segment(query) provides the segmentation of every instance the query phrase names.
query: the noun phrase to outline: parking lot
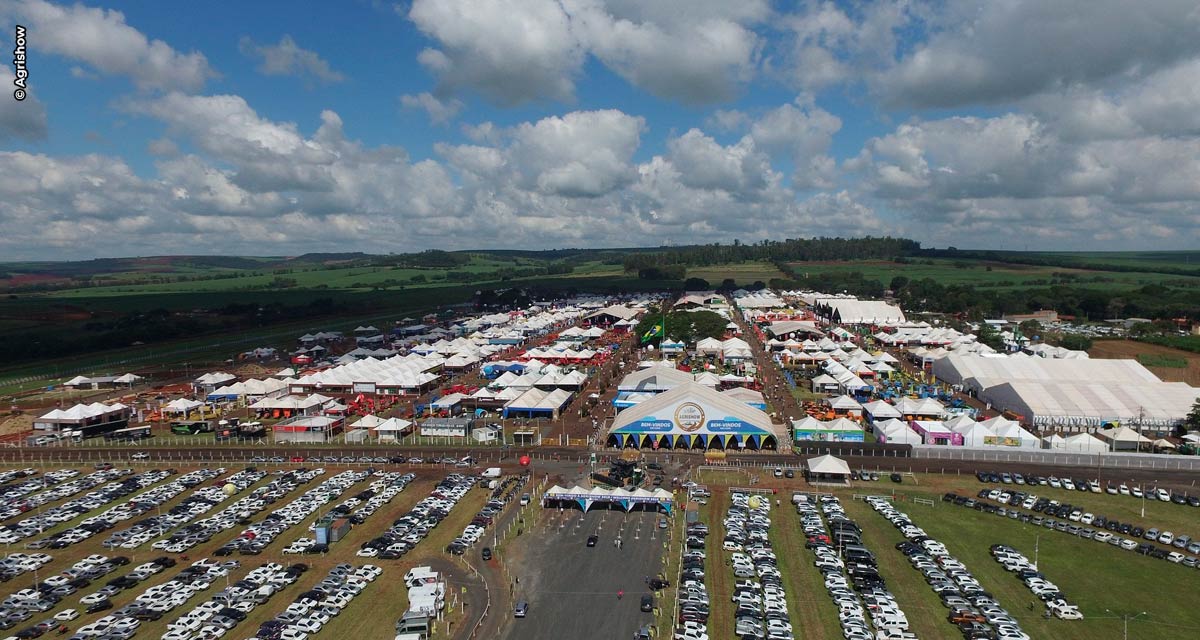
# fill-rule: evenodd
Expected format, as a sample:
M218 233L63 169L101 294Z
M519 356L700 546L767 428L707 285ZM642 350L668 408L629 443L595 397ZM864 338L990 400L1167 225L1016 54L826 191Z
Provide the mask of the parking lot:
M595 509L585 515L576 510L552 514L545 530L536 532L537 537L523 550L521 561L510 565L514 583L514 602L528 601L529 609L526 617L512 620L505 628L504 637L513 640L537 640L630 638L638 628L651 622L653 614L639 611L639 600L648 590L644 580L658 571L664 550L661 532L657 525L660 514ZM588 548L587 540L590 535L597 535L596 545ZM618 600L617 591L624 591L624 596ZM621 540L619 549L613 542Z

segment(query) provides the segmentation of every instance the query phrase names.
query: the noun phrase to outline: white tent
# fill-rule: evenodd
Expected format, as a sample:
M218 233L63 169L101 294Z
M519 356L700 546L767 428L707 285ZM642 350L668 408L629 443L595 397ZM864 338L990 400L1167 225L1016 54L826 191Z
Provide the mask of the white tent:
M114 383L127 384L133 384L139 381L144 379L143 377L132 373L127 373L114 379Z
M873 427L876 435L879 441L890 444L922 444L923 441L921 436L910 429L908 425L901 420L892 419L874 423Z
M863 410L869 415L872 420L897 419L902 417L902 414L892 405L882 400L877 400L862 405Z
M352 424L351 427L355 429L369 429L377 427L385 421L373 414L369 414L364 416Z
M185 398L180 398L170 402L162 408L165 413L186 413L194 409L203 405L203 403Z
M809 474L828 477L835 477L842 480L849 480L851 473L849 466L845 461L830 454L809 458L806 463Z
M1109 451L1109 446L1104 442L1087 433L1080 433L1063 439L1061 450L1083 453L1103 453Z
M863 409L863 406L848 395L844 395L833 399L827 399L826 402L831 408L835 410L858 411Z
M990 430L978 423L970 423L956 430L963 438L962 446L971 447L979 447L991 445L994 442L995 434Z

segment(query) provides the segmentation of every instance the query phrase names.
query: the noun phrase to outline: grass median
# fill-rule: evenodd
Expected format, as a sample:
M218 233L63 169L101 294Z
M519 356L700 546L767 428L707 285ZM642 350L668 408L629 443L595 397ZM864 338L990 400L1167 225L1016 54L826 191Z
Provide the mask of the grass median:
M820 572L811 564L812 554L804 548L806 539L800 527L799 518L790 504L786 507L776 508L772 514L772 525L770 531L772 547L777 556L796 636L808 640L832 640L842 637L837 611L825 587Z

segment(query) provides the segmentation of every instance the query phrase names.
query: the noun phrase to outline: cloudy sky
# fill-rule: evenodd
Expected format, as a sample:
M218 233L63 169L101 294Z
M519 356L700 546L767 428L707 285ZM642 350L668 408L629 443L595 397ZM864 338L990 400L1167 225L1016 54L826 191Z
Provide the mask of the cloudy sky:
M877 0L822 2L750 0L354 0L300 6L293 2L66 4L37 0L0 0L1 42L10 51L17 23L28 29L30 94L22 103L12 99L12 64L0 75L0 259L74 258L179 253L289 255L312 251L407 251L428 248L545 248L676 244L829 235L899 234L935 246L1029 249L1166 249L1200 247L1200 6L1193 0Z

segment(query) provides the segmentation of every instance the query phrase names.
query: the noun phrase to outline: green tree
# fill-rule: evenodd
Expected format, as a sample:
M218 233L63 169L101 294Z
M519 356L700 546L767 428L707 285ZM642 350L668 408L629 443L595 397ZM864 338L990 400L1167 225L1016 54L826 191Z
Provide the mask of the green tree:
M724 334L727 320L718 314L710 311L680 312L667 312L665 319L665 337L689 344L706 337L721 338ZM655 328L663 323L664 318L660 310L650 309L635 329L637 337L656 335L646 341L649 344L658 344L662 338L654 333Z
M1059 346L1067 349L1079 351L1085 351L1091 348L1093 342L1091 338L1080 334L1066 334L1059 340Z
M1032 337L1036 335L1041 335L1042 328L1039 321L1035 319L1032 319L1021 322L1019 326L1020 331L1027 337Z
M998 351L1005 351L1005 346L1002 337L996 329L987 323L982 323L977 334L978 341Z
M1185 419L1184 424L1188 430L1200 430L1200 399L1197 399L1193 405L1192 409Z
M692 291L705 291L710 289L710 285L708 281L702 278L694 277L688 277L684 284L685 290Z

